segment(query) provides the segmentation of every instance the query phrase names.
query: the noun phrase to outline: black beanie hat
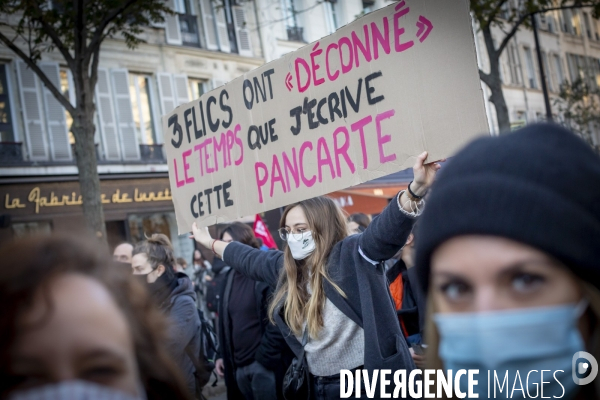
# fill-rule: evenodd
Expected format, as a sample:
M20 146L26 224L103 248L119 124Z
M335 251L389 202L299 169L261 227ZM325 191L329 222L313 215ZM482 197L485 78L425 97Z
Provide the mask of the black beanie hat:
M482 138L473 142L457 154L439 174L433 186L423 214L419 222L419 236L416 242L416 260L421 288L427 293L429 281L431 255L437 247L452 237L471 234L499 236L532 246L552 256L567 265L575 274L600 288L600 158L583 141L567 130L553 124L537 124L528 126L506 136Z

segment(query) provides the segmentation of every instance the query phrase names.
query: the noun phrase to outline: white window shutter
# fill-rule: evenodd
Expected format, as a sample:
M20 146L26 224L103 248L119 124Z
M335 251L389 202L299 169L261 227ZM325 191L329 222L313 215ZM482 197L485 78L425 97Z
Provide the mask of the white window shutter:
M120 143L116 118L114 110L110 87L110 79L108 70L105 68L98 68L98 78L96 86L96 106L98 115L99 127L99 133L102 139L103 147L105 155L105 159L111 161L116 161L121 159L120 150Z
M42 108L38 89L39 85L38 79L34 72L28 68L24 62L19 60L16 66L24 124L26 141L29 152L30 160L35 161L45 161L49 160L49 155L45 127L42 118Z
M243 56L247 56L252 57L253 55L251 44L250 33L247 27L246 12L245 8L242 6L234 6L233 9L233 16L236 33L239 54Z
M140 160L140 151L136 136L136 129L132 109L129 88L129 81L127 69L111 69L112 85L112 89L115 106L117 113L117 125L121 140L121 147L123 160Z
M160 101L162 109L162 114L165 115L173 111L176 107L176 103L171 74L167 73L158 73L157 76L158 85Z
M215 10L217 33L218 35L219 47L221 51L229 53L231 52L231 48L225 12L225 6L221 0L220 3Z
M218 41L214 15L213 13L212 0L200 0L200 7L202 16L203 28L205 40L206 48L209 50L219 50L219 45Z
M43 100L49 138L51 156L54 161L68 161L72 160L71 146L69 140L68 130L66 122L65 109L44 84L43 93ZM55 87L60 90L60 69L58 63L48 62L42 62L38 64L41 69Z
M188 91L188 83L187 76L183 74L174 74L173 77L174 89L176 106L178 106L189 102Z
M166 43L173 45L182 45L182 37L180 27L179 19L177 13L170 15L165 15L165 25ZM174 0L169 0L167 5L172 9L170 10L175 10Z

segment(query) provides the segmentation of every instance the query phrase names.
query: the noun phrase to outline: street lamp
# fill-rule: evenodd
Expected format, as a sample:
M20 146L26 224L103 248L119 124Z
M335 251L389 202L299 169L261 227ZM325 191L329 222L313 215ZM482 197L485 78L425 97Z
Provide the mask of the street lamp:
M536 51L540 72L541 82L545 105L546 111L546 118L549 123L553 121L552 111L547 87L543 60L539 41L536 16L540 12L536 12L530 14L531 21L534 37L536 47Z

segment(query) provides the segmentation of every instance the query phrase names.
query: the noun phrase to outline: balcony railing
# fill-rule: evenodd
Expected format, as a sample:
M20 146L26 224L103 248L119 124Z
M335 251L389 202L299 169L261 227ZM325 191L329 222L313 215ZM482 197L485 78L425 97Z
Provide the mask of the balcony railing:
M303 37L303 28L301 27L294 26L292 27L287 27L287 32L288 40L292 41L305 42L304 38Z
M22 143L18 142L0 142L0 165L8 165L21 164L24 162L23 158L22 149Z
M33 161L25 160L23 154L22 143L18 142L0 142L0 166L27 166L36 164L41 165L76 165L74 145L72 145L73 159L69 161L55 161L51 160L43 161ZM100 155L100 150L98 144L96 144L96 155L99 164L126 163L130 163L137 164L141 163L160 164L165 163L166 159L163 152L163 144L145 145L140 145L140 160L132 161L125 161L105 160Z
M146 162L155 163L164 163L165 161L164 155L162 149L163 145L161 144L147 145L143 144L145 145L140 145L140 152L141 160Z
M184 46L200 47L200 43L198 31L198 27L197 18L195 15L183 14L178 14L179 21L180 25L180 30L182 38L182 42Z

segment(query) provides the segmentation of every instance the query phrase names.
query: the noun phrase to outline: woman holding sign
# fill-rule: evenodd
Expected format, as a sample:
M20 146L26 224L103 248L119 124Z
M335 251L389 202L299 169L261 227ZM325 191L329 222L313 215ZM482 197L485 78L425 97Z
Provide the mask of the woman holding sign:
M317 197L289 205L282 216L280 234L288 245L284 251L264 252L236 242L228 243L212 239L206 230L193 225L194 238L237 270L255 280L266 282L276 290L269 308L270 318L282 331L290 347L300 360L305 355L311 377L310 385L311 399L340 399L340 370L365 370L372 378L374 370L382 369L411 371L414 365L396 316L386 285L383 261L392 257L406 241L416 217L420 214L424 202L422 198L431 184L440 165L436 163L425 164L427 151L416 158L414 169L414 180L409 186L409 190L400 192L362 234L347 236L346 219L338 206L328 197ZM378 382L373 377L371 389L380 394ZM347 378L351 380L361 372L354 372Z

